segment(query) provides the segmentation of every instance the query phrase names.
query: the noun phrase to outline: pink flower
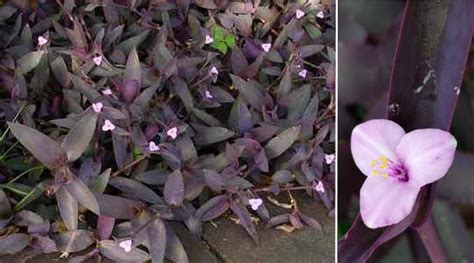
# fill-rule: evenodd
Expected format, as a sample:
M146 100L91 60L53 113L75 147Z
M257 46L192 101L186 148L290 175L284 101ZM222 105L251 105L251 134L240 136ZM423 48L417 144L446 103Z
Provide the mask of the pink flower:
M216 67L214 66L213 65L210 71L211 74L218 75L219 73Z
M48 41L48 39L42 36L39 36L38 39L38 45L41 46L45 45Z
M98 55L94 57L93 60L94 64L98 66L100 66L103 58L101 55Z
M323 11L319 11L316 16L319 18L323 19L324 17L324 12Z
M100 113L103 107L103 104L100 102L96 103L93 103L92 106L93 109L95 111L93 112Z
M360 191L360 206L362 219L368 228L378 228L398 223L406 217L412 210L418 193L421 187L437 180L444 176L452 164L457 143L454 137L448 132L437 129L420 129L407 133L395 122L387 120L370 120L355 127L352 133L351 142L351 149L353 157L357 166L367 177Z
M324 193L325 191L324 186L322 182L323 181L318 181L318 182L317 184L314 180L313 185L313 189L319 192Z
M262 49L266 52L269 52L272 46L272 44L270 43L265 43L261 44Z
M112 90L109 88L105 88L107 89L102 90L102 94L108 96L113 95Z
M304 15L305 17L305 12L300 9L297 9L296 12L296 18L299 19L303 17Z
M106 119L104 122L104 125L102 127L102 131L106 132L107 131L111 131L115 129L115 125L109 120Z
M120 247L123 248L124 251L128 253L129 252L132 250L132 240L123 240L125 241L121 241L119 244Z
M209 44L213 43L214 40L213 39L210 35L206 35L205 38L205 44Z
M174 127L172 128L167 131L167 135L173 139L176 139L177 138L177 134L178 130L176 127Z
M307 72L307 70L306 69L302 69L304 70L299 71L298 75L303 78L306 78Z
M205 90L205 97L209 99L212 99L213 97L211 93L207 90Z
M263 202L263 200L259 198L255 198L253 199L249 199L249 202L248 200L250 207L251 205L252 210L256 211L261 206Z
M335 157L335 155L333 154L326 155L328 154L325 155L325 160L326 164L330 164L334 161Z
M151 152L155 152L159 150L160 150L160 147L158 145L157 146L155 142L151 141L150 140L148 148Z

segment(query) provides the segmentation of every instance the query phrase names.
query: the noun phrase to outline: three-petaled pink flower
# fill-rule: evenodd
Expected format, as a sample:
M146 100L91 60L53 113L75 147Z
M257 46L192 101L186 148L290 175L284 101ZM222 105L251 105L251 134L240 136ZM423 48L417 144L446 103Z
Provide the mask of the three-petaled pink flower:
M107 118L104 122L103 126L102 127L102 131L111 131L115 129L115 125L109 120Z
M330 164L334 161L335 157L335 155L333 154L326 154L325 156L325 160L326 164Z
M301 69L303 70L299 71L298 75L303 78L306 78L307 72L307 70L305 69Z
M263 201L262 199L258 198L253 198L248 200L249 204L254 211L258 210L258 208L262 205Z
M113 95L113 93L111 89L109 88L105 88L107 89L102 90L102 94L108 96Z
M173 139L176 139L177 138L177 134L178 130L177 127L174 127L172 128L167 131L167 135Z
M213 39L210 35L206 35L205 38L205 44L209 44L213 43L214 40Z
M262 49L266 52L269 52L272 46L272 44L270 43L265 43L261 44Z
M95 111L93 112L100 113L103 107L103 104L100 102L96 103L93 103L92 106L93 109Z
M422 186L433 182L444 176L453 162L455 150L457 143L455 138L448 132L437 129L421 129L406 133L403 128L393 121L378 119L380 120L371 120L354 127L351 138L351 149L354 160L357 166L367 177L360 191L360 207L362 220L368 228L378 228L398 223L406 217L413 209L417 195Z
M324 193L325 193L324 185L323 184L321 180L316 183L316 181L313 181L313 189L319 192Z
M155 152L160 150L160 147L157 145L156 144L154 141L150 141L149 144L148 148L151 152Z
M96 66L100 66L103 58L101 55L98 55L94 57L93 60L93 61Z
M299 19L303 17L304 15L305 17L305 12L300 9L297 9L296 12L296 18Z
M214 66L213 65L210 71L211 74L218 75L219 73L216 67Z
M39 36L38 39L38 45L41 46L45 45L48 41L48 39L42 36Z
M211 91L205 90L205 97L209 99L212 99L213 97L211 93L209 92Z
M119 245L124 251L128 253L129 252L132 250L132 240L124 240L119 243Z
M323 11L319 11L316 16L319 18L323 19L324 17L324 12Z

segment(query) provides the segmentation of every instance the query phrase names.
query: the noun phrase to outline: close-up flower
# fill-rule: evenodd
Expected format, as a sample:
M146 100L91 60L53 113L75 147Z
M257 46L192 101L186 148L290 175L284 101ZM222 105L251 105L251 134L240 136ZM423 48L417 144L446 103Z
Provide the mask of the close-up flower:
M406 217L412 210L421 187L438 180L446 174L453 161L457 143L456 139L448 132L437 129L419 129L406 133L402 127L390 120L378 119L365 122L355 127L351 137L351 147L352 155L357 166L367 177L360 191L360 209L363 222L370 228L378 228L398 223Z

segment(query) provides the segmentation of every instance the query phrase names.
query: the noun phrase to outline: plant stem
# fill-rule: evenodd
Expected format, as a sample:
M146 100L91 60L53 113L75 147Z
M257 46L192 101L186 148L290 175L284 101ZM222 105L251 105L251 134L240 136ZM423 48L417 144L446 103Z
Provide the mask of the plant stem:
M423 224L416 229L430 257L432 262L437 263L447 263L449 262L444 248L441 241L439 234L433 221L431 215L430 215Z
M14 183L16 181L22 177L22 176L27 174L34 170L44 167L42 166L37 166L32 168L31 168L25 171L14 178L7 183L7 185Z
M29 194L27 193L17 189L10 185L6 184L4 185L0 185L0 188L6 189L19 195L25 196Z
M147 155L142 155L137 159L129 163L122 168L118 170L111 175L113 177L117 176L123 172L138 164L138 163L147 158Z

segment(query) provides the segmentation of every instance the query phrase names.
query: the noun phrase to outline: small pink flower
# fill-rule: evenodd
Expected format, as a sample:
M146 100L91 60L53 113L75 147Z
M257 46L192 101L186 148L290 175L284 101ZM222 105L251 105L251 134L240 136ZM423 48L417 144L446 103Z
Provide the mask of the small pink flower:
M307 70L306 69L302 69L304 70L299 71L298 75L303 78L306 78L307 72Z
M173 139L176 139L177 138L177 134L178 130L176 127L174 127L172 128L167 131L167 135Z
M211 74L218 75L219 73L216 67L214 66L213 66L210 71Z
M105 133L107 131L111 131L115 129L115 125L109 120L106 119L104 122L104 126L103 124L102 129Z
M151 141L150 140L148 148L151 152L155 152L159 150L160 150L160 147L158 145L157 146L155 142Z
M269 52L272 46L272 44L270 43L265 43L261 44L262 49L266 52Z
M296 12L296 18L299 19L303 17L304 15L305 17L305 12L300 9L297 9Z
M325 160L326 164L330 164L334 161L335 157L335 155L333 154L326 154L325 156Z
M93 112L100 113L103 107L103 104L100 102L96 103L93 103L92 106L93 109L95 111Z
M324 12L323 11L319 11L316 16L319 18L323 19L324 17Z
M207 90L205 90L205 97L209 99L212 99L213 97L211 93Z
M417 196L422 186L433 182L443 177L453 162L455 150L457 145L456 139L448 132L437 129L421 129L406 133L403 128L393 121L378 119L380 120L371 120L354 127L351 138L351 147L352 155L357 166L367 177L360 191L360 199L361 217L366 226L370 228L378 228L398 223L406 217L412 210Z
M103 58L101 55L98 55L94 57L93 60L94 64L98 66L100 66Z
M113 95L112 90L109 88L105 88L107 89L102 90L102 94L108 96L109 96Z
M38 39L38 45L41 46L45 45L48 41L48 39L42 36L39 36Z
M256 211L261 206L263 202L263 200L259 198L252 198L254 199L250 199L248 200L250 207L251 205L252 210Z
M205 38L205 44L209 44L213 43L214 40L213 39L210 35L206 35Z
M324 185L323 184L321 180L319 181L317 182L319 183L313 182L313 189L319 192L324 193L325 193Z
M123 240L125 241L121 241L119 244L120 247L123 248L124 251L128 253L129 252L132 250L132 240Z

